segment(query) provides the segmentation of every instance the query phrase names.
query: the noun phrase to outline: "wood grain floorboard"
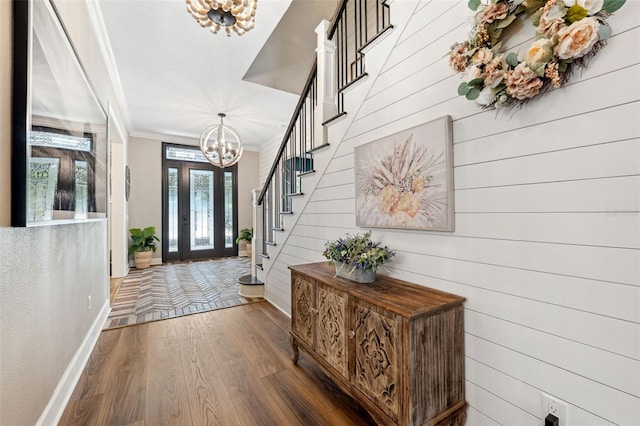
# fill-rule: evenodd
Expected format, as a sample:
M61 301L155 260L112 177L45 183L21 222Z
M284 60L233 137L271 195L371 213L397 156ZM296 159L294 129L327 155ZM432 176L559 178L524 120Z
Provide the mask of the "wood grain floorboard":
M148 339L149 355L147 386L147 403L145 413L145 424L166 426L177 425L190 425L194 424L187 399L187 387L181 365L176 358L180 356L180 350L183 346L183 341L179 338L178 321L168 320L161 322L163 326L149 327ZM145 327L144 324L136 327Z
M61 420L60 425L178 426L209 425L367 425L373 423L367 413L349 397L344 394L302 353L299 366L291 363L288 339L289 319L266 301L226 309L102 332Z
M211 425L234 425L239 423L236 413L230 401L229 395L222 379L215 357L211 355L210 347L199 328L198 322L193 318L188 318L187 321L182 321L178 324L181 328L181 334L185 340L181 354L182 370L186 380L188 400L193 418L194 424Z

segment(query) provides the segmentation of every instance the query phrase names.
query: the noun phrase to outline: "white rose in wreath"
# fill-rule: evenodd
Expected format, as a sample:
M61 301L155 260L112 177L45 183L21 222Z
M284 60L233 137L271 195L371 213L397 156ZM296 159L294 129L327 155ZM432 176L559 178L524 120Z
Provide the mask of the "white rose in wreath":
M465 70L463 74L463 80L467 82L468 82L475 79L480 77L481 76L481 72L479 68L475 65L472 65Z
M599 24L594 18L588 17L570 24L570 26L562 28L558 31L558 42L553 53L561 59L579 58L587 54L598 40L598 32Z
M530 64L535 63L547 62L552 57L553 53L553 44L551 40L543 38L534 42L526 52L524 56L524 61Z
M478 97L476 101L479 105L486 106L490 105L495 101L495 97L496 97L495 93L491 87L484 87L480 92Z
M493 54L490 49L485 47L481 47L474 53L471 59L472 64L477 65L483 65L489 63L493 58Z
M604 4L604 0L564 0L564 4L568 7L574 6L576 4L587 10L589 15L593 15L599 12L602 8Z

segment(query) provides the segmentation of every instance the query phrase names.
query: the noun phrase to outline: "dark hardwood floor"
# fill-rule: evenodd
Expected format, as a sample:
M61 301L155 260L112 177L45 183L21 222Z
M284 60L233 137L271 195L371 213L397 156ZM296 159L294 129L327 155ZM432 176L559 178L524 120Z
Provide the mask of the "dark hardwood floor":
M60 421L60 425L278 425L367 425L373 423L367 413L354 401L343 393L302 352L298 367L291 362L288 334L290 328L289 319L266 301L210 312L107 331L103 331Z

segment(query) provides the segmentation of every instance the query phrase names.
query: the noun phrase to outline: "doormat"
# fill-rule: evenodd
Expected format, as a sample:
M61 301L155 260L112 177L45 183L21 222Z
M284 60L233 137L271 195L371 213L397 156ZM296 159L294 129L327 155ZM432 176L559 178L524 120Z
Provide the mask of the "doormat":
M142 270L132 269L125 278L111 306L111 312L105 323L104 330L167 319L239 305L259 300L239 296L238 278L251 272L251 259L247 257L229 257L220 259L167 264L155 266Z

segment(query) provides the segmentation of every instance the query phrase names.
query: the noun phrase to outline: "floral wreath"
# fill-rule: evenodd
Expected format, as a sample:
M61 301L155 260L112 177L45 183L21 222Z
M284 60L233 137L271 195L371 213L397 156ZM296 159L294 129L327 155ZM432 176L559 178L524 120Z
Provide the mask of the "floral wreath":
M611 29L605 21L608 16L623 6L626 0L489 0L488 4L476 13L469 40L453 45L449 54L449 63L453 70L463 74L464 81L458 86L458 94L478 103L485 108L497 108L521 104L538 95L566 84L575 66L585 68L588 62L606 43L611 34ZM518 54L514 52L506 53L501 50L501 33L523 14L527 14L536 28L536 40ZM480 5L480 0L469 0L469 9L476 11Z

